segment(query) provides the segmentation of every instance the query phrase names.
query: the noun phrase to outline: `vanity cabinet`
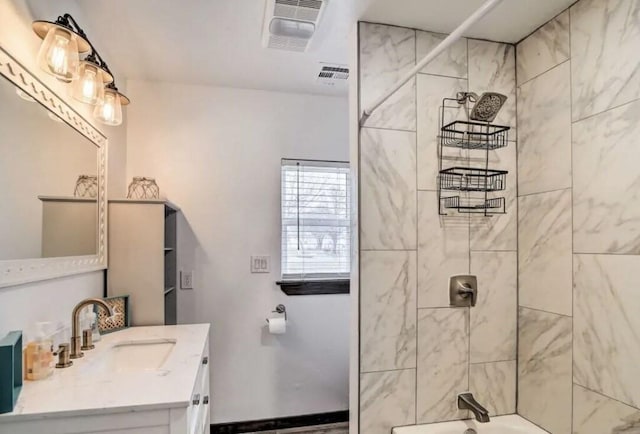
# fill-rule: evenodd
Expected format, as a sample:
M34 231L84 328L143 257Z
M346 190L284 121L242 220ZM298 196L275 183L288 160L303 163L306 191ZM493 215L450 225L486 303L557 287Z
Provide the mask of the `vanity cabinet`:
M131 324L135 326L154 325L172 325L177 323L177 235L176 230L178 207L167 201L161 200L109 200L108 211L108 250L107 293L108 297L129 295Z
M170 427L169 434L204 434L209 432L211 398L209 388L209 358L208 345L207 343L200 362L200 366L195 384L193 390L189 406L185 409L172 409L170 415Z
M13 413L0 414L0 434L31 434L35 433L66 434L208 434L210 430L210 410L212 399L209 390L210 362L208 324L149 327L135 327L105 335L94 350L87 351L82 359L76 359L73 366L63 369L57 369L49 380L26 382ZM125 370L104 371L115 359L109 359L111 351L119 346L133 343L140 345L173 342L175 346L158 369L130 372ZM148 358L155 358L153 350L149 349Z

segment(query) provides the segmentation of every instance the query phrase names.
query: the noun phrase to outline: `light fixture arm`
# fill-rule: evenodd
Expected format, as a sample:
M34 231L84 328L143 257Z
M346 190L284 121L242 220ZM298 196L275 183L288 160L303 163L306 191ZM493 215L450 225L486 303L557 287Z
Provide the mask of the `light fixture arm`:
M99 53L88 37L86 33L80 26L75 18L70 13L66 13L62 16L59 16L56 21L56 24L67 28L78 34L87 41L91 49L91 52L85 59L98 65L111 75L114 79L115 83L115 77L104 59ZM114 83L113 88L117 90Z

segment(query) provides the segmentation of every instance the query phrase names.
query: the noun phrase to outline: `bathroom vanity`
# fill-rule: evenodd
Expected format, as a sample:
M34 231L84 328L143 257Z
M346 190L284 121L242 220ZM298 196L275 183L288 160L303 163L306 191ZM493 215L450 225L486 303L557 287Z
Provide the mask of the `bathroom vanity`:
M201 434L209 432L210 395L209 390L209 371L208 324L170 326L134 327L103 336L94 349L86 352L83 358L73 360L73 366L57 370L46 380L26 382L13 412L0 415L0 433L23 434L41 433L60 434L118 433L124 434Z

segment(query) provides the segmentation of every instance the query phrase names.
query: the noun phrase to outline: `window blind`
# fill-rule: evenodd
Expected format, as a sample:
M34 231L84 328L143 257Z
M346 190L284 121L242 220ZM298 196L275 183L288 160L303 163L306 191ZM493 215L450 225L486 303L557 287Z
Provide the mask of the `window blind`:
M350 267L350 176L348 163L298 160L282 160L281 226L281 259L283 280L342 279L349 277Z

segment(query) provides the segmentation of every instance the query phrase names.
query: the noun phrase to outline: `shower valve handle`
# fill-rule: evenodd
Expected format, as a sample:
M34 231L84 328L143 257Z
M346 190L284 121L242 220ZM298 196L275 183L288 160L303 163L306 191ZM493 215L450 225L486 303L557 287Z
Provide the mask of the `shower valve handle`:
M471 297L471 306L475 306L477 299L477 289L472 288L472 287L467 284L463 283L461 283L458 290L458 294L463 298L467 298Z

